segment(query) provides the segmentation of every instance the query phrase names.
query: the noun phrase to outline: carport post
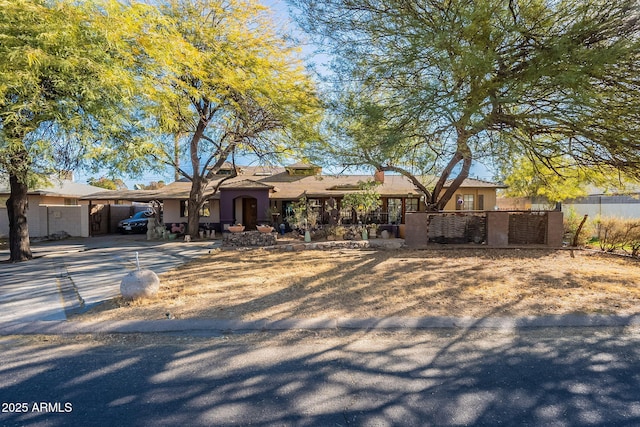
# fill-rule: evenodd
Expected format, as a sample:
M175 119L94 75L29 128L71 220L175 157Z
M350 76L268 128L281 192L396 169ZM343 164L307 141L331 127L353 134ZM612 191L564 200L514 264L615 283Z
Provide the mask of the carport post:
M94 237L93 234L93 230L91 218L92 212L92 200L90 199L89 201L88 218L89 229L88 232L89 237Z

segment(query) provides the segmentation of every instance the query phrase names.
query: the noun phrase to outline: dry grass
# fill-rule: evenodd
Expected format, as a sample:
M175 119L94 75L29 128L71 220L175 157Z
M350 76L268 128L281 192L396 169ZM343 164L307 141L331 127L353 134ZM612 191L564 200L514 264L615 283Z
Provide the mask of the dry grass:
M571 251L457 249L416 251L407 250L383 251L338 250L333 251L273 252L259 250L243 252L218 251L161 276L162 287L157 298L129 303L119 298L108 302L79 317L92 320L123 319L161 319L168 313L177 318L262 319L333 317L422 316L516 316L578 313L629 314L640 312L640 263L632 259L581 251Z

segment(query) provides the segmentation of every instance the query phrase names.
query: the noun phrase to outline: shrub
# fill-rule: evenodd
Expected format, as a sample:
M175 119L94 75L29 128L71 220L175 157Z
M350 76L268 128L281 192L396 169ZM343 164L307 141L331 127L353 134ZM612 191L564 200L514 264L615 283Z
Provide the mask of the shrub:
M623 247L624 250L630 253L631 256L636 257L640 256L640 220L636 219L626 220L627 233L625 245Z
M640 256L640 219L625 219L613 217L600 217L596 222L598 233L598 237L600 249L607 252L612 252L616 250L623 250L632 256L636 257Z
M592 221L587 220L583 225L584 216L578 215L573 208L570 208L563 217L564 236L564 240L569 242L570 245L580 246L586 244L591 239L593 230ZM575 236L579 230L579 236ZM582 223L582 228L579 227Z
M293 203L291 207L291 214L284 219L289 224L291 228L300 231L311 230L316 227L318 219L318 214L309 204L306 196L302 196L298 201Z
M623 247L627 239L627 228L624 220L616 217L600 217L596 220L596 224L598 235L598 240L601 251L612 252Z

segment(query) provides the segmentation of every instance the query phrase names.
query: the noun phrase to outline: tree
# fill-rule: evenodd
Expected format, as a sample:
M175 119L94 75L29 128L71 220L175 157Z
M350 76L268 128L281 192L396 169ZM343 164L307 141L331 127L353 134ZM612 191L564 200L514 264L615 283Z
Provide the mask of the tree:
M560 159L577 168L609 166L638 177L640 159L636 135L640 129L640 90L639 7L635 0L611 2L603 0L513 0L498 2L487 0L391 0L382 2L377 0L289 0L299 11L297 19L308 32L319 36L337 57L334 69L340 95L337 100L338 127L347 138L335 153L343 155L347 164L367 164L406 175L424 192L429 209L442 209L468 175L473 160L484 158L508 160L515 151L549 166ZM432 187L427 187L415 175L425 171L438 171L440 176Z
M147 185L142 184L138 184L136 185L136 189L145 190L157 190L162 188L166 185L164 181L160 180L162 181L155 182L155 181L151 182Z
M145 145L137 144L135 119L128 115L135 100L131 90L133 80L121 58L115 52L115 46L105 36L119 34L113 25L110 34L99 30L107 26L100 20L105 17L90 3L80 6L68 1L20 0L2 0L0 19L0 83L0 169L8 175L11 193L8 201L10 261L15 262L32 258L26 216L28 187L39 178L61 169L73 169L89 158L97 163L105 161L117 168L135 168Z
M149 59L156 67L147 77L156 83L144 112L162 132L156 158L178 171L192 183L188 203L188 234L198 235L200 209L209 197L214 194L225 180L235 176L235 155L251 153L259 158L278 158L314 135L314 127L318 120L319 103L312 83L286 38L275 33L264 8L251 0L197 1L170 0L160 4L160 9L182 36L182 44L165 45L169 52L149 52ZM232 174L220 179L215 175L228 160L234 165ZM178 164L182 156L188 159L188 168ZM182 58L179 63L167 61L176 57ZM175 155L176 149L180 151L180 156Z
M126 184L120 179L110 179L103 176L99 178L94 178L92 177L87 180L87 183L90 185L107 189L112 190L120 190L127 189Z
M625 187L630 183L629 179L613 170L607 170L603 168L592 169L571 167L570 159L554 159L552 163L542 163L526 157L513 158L510 164L504 166L503 181L508 187L504 194L511 197L545 197L550 203L555 203L570 199L586 196L590 187L596 187L601 191L625 191Z
M360 221L365 222L365 216L381 206L381 196L376 190L377 182L370 181L368 182L359 182L360 191L352 193L345 194L342 200L342 206L346 208L350 208L355 211Z

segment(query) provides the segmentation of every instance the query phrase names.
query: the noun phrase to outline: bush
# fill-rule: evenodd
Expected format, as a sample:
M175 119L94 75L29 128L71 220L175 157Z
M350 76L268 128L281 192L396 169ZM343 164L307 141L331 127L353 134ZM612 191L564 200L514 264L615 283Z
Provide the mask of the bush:
M599 217L596 221L598 240L599 246L602 251L608 252L612 252L623 247L626 242L627 230L625 220L615 217Z
M584 216L578 215L572 208L567 211L563 217L564 239L566 241L571 245L573 245L575 241L577 247L588 243L592 236L593 228L592 221L587 220L583 225L579 232L579 234L576 239L576 234L580 225L584 219Z
M598 238L600 249L607 252L612 252L616 250L623 250L632 256L636 257L640 255L640 219L625 219L613 217L600 217L596 222L598 233Z
M640 254L640 220L636 219L631 219L626 221L627 232L627 236L625 244L623 247L624 250L628 252L634 257L638 257Z

